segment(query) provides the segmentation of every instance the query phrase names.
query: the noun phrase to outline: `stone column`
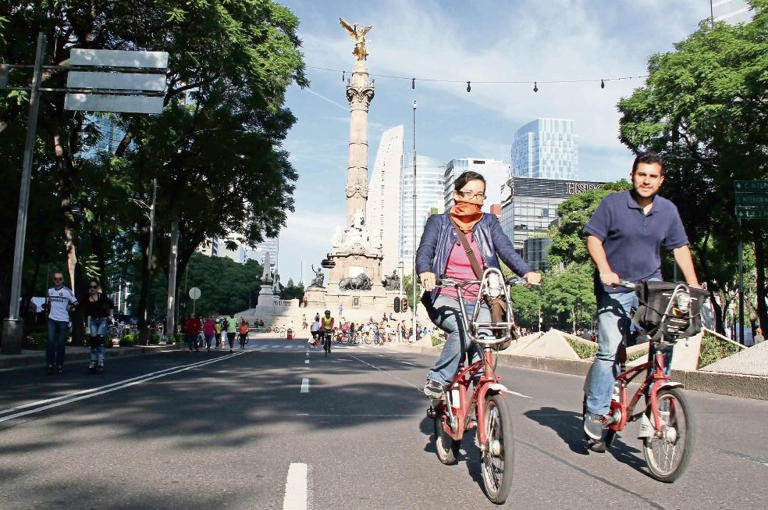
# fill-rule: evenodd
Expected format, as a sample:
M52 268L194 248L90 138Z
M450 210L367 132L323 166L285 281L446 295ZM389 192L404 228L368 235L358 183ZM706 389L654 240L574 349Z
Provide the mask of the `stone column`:
M374 96L374 85L363 62L357 61L351 78L348 82L346 88L346 94L350 107L350 131L347 179L346 187L347 209L346 227L348 229L361 219L364 223L368 191L367 181L368 173L368 112L369 106Z

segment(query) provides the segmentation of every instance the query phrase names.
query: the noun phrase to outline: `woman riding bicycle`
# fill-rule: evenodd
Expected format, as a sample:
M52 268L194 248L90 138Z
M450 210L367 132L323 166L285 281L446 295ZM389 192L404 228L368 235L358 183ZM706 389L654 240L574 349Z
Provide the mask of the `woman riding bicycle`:
M480 356L474 345L469 345L460 319L460 311L457 292L452 288L435 289L437 275L444 276L456 281L474 280L479 278L469 257L473 256L481 272L487 267L499 268L498 257L517 274L522 276L530 283L540 283L541 275L533 270L517 253L512 242L504 233L495 215L482 213L481 209L485 196L486 183L482 174L467 170L454 181L454 205L448 213L429 216L416 255L416 270L425 293L422 299L432 321L447 333L447 338L440 357L428 373L424 393L429 398L438 399L457 372L463 350L469 349L473 356ZM468 315L472 314L478 290L477 286L470 286L463 294ZM478 319L482 322L491 322L490 311L487 305L482 304ZM466 251L456 229L461 230L470 249Z

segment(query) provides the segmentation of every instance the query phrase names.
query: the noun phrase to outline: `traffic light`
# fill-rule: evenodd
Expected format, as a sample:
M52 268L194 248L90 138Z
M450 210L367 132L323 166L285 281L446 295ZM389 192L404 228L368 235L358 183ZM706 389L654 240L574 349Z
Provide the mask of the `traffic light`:
M400 311L405 312L407 311L408 307L408 303L407 298L403 297L401 300L401 302Z
M400 311L400 299L399 297L395 297L394 300L394 311L395 313L399 313Z

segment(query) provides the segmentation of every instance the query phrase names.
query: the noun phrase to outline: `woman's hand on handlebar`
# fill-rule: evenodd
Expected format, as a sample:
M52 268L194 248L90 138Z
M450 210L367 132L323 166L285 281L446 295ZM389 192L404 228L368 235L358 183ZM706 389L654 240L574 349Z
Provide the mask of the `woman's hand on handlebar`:
M523 275L523 277L527 283L531 284L536 285L540 284L541 280L541 273L535 272L530 272Z
M431 272L424 272L419 274L419 277L421 284L422 289L428 292L434 290L436 283L436 275Z

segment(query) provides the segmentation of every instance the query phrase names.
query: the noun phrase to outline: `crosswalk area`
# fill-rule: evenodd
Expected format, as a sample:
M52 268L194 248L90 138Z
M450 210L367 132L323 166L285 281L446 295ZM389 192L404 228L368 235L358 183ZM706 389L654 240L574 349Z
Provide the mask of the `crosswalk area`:
M316 347L309 344L304 340L289 341L283 340L257 340L255 341L251 339L246 346L246 351L265 351L280 352L293 351L297 352L316 351L322 353L323 349L319 345ZM352 344L354 345L336 343L332 345L332 351L355 351L362 352L366 351L375 352L380 352L389 349L385 346L370 344Z

